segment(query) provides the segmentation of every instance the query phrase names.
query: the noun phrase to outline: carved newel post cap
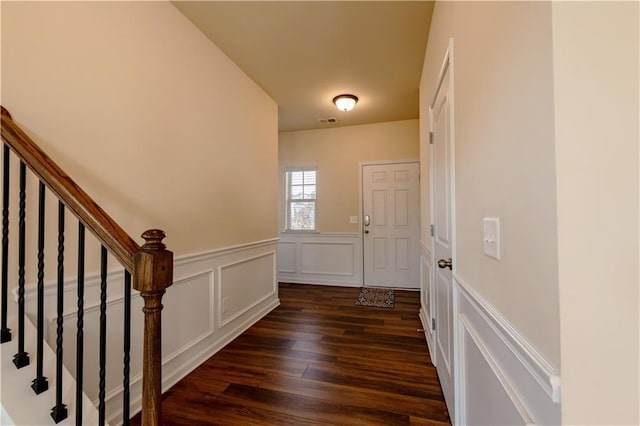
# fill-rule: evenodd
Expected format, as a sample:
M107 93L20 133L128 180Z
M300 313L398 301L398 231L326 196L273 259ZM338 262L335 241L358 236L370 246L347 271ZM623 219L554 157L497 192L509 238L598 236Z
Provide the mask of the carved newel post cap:
M141 248L147 251L158 251L163 250L167 247L161 242L166 236L164 231L157 229L146 230L142 235L142 237L145 241L145 243Z
M134 256L134 269L132 274L133 282L133 288L142 292L162 292L172 284L173 274L173 253L165 248L165 246L162 242L166 235L162 230L156 229L144 231L141 237L145 239L145 243L141 248Z

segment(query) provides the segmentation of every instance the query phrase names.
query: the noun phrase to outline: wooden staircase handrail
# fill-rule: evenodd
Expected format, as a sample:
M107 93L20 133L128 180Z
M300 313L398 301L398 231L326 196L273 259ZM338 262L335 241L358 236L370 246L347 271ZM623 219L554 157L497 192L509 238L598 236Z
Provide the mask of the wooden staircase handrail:
M129 272L133 273L134 255L140 251L140 246L75 182L14 122L10 114L4 107L1 107L1 136L4 141L11 149L67 207L95 236L118 260Z
M161 394L162 375L161 338L162 333L161 324L162 298L166 290L173 282L173 253L166 248L162 241L165 237L165 233L157 229L146 230L142 236L146 243L141 247L78 185L14 122L8 110L0 105L1 125L1 138L24 163L66 206L76 217L131 274L133 288L139 292L144 301L144 328L142 404L142 426L162 425Z

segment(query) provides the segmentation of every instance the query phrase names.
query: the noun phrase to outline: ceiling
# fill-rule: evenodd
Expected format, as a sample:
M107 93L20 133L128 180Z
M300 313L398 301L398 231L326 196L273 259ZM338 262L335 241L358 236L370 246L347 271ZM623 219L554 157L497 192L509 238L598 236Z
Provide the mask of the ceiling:
M174 5L265 91L279 104L279 131L287 131L334 127L392 121L418 118L419 84L433 6L431 1L173 1ZM332 103L333 96L348 92L360 98L354 110L347 112L338 111ZM318 119L332 117L339 121L334 124L320 124Z

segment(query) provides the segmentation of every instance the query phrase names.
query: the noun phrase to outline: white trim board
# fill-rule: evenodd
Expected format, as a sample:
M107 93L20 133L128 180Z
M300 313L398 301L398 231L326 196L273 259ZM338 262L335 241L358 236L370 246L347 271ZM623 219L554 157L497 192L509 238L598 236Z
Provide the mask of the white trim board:
M419 242L420 250L420 304L421 306L419 316L423 327L429 350L431 360L434 365L437 365L433 343L435 331L432 326L432 321L435 315L432 295L434 295L433 282L433 259L429 250L422 240Z
M435 361L433 355L434 351L433 353L432 332L431 321L423 308L421 308L419 312L419 317L422 327L424 331L425 339L427 343L428 350L431 363L435 366Z

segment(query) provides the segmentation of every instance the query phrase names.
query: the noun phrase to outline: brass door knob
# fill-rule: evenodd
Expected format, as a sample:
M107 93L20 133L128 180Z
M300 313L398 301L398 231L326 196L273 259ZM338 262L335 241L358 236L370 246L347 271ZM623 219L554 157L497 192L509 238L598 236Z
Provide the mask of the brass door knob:
M452 260L450 257L448 260L442 259L438 260L437 265L438 263L438 267L443 269L448 267L451 271L452 269Z

